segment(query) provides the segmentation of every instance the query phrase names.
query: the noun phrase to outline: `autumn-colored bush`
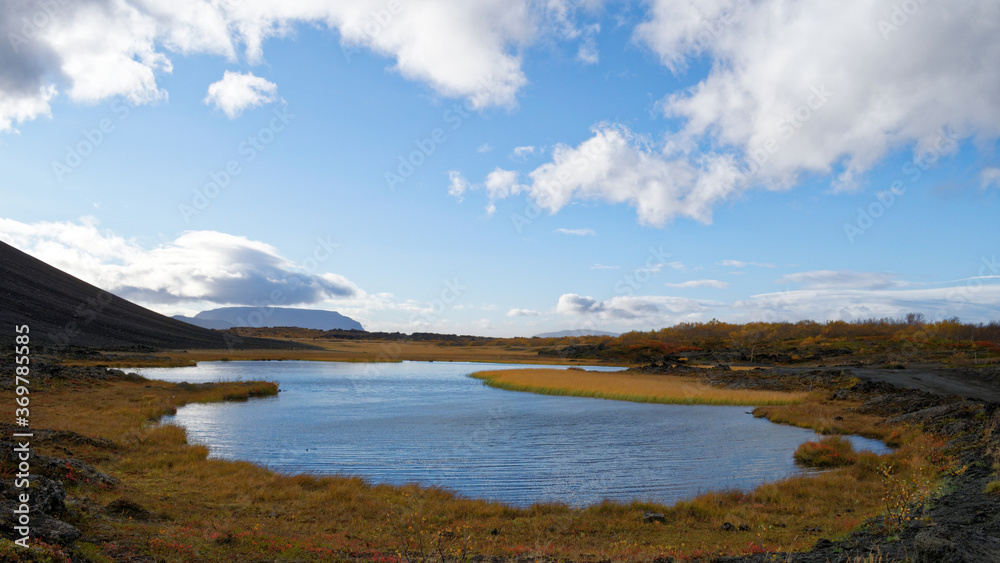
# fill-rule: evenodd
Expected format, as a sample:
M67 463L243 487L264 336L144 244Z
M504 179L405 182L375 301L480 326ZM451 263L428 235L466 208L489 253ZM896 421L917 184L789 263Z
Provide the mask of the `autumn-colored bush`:
M811 441L803 443L795 452L794 457L796 462L807 467L826 468L850 465L857 461L857 455L849 441L841 436L827 436L816 442Z

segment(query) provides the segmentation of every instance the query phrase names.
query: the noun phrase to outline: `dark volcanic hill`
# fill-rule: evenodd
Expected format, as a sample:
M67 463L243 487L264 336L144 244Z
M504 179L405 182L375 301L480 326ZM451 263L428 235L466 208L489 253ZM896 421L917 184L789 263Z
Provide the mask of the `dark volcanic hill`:
M31 344L58 348L71 346L107 349L171 349L274 348L307 347L281 341L256 338L241 338L191 325L162 315L120 298L49 265L0 241L0 343L10 343L16 335L15 326L28 324Z
M201 312L194 317L174 316L173 318L205 328L224 329L239 327L261 328L266 327L294 327L319 330L364 330L361 324L355 320L333 311L282 307L263 306L259 307L225 307Z

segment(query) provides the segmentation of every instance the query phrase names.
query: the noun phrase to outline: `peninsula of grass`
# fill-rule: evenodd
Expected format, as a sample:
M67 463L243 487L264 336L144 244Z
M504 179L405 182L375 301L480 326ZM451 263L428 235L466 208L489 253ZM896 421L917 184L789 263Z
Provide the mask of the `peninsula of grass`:
M638 374L627 372L601 372L570 369L531 368L474 372L471 377L483 380L486 385L500 389L549 395L585 397L647 403L694 405L778 406L799 403L808 395L804 392L793 392L727 389L711 386L692 378L675 376Z

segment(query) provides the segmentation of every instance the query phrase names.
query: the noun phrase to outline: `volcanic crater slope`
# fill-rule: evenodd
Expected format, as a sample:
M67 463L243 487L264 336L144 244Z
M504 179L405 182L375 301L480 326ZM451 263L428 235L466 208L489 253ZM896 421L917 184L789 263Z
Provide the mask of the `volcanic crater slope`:
M306 345L262 338L241 338L225 333L206 329L170 318L113 295L106 291L70 275L0 241L0 345L12 342L15 336L14 326L29 325L31 342L36 346L41 345L57 348L83 347L116 350L222 349L227 348L277 349L310 348Z

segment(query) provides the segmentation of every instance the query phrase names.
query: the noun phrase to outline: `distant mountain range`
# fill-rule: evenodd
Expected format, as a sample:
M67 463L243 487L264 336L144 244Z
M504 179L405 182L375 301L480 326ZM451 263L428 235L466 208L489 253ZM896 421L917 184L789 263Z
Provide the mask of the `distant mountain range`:
M224 307L201 312L193 317L174 315L174 319L205 328L221 330L236 327L262 328L267 327L295 327L307 329L326 330L342 329L364 331L362 325L357 321L333 311L278 307Z
M567 337L590 336L605 336L616 337L620 335L619 333L606 332L602 331L586 329L573 329L554 332L542 333L534 336L538 338L556 338Z

